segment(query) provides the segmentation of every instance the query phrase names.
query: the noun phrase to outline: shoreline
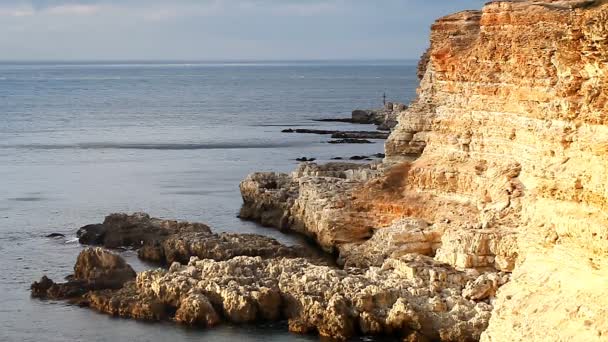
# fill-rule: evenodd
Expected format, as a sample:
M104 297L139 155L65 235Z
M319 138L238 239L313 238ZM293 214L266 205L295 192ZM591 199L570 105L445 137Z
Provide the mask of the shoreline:
M391 335L411 341L517 341L572 340L603 341L608 334L608 307L602 291L608 282L608 237L606 155L608 97L603 91L608 85L606 69L608 3L593 0L523 1L488 2L480 11L463 11L440 18L432 26L430 47L420 61L418 97L400 112L385 144L385 159L370 164L302 162L292 173L255 172L239 183L243 202L239 217L306 236L336 258L333 266L297 248L286 246L264 236L248 234L215 234L203 224L154 219L144 214L113 214L102 224L83 228L88 241L109 247L126 245L139 248L139 257L165 262L170 268L135 273L121 258L102 249L85 249L78 258L72 278L60 285L45 278L31 286L34 296L70 300L113 315L148 320L165 320L208 328L224 321L240 323L288 320L289 331L342 340L361 335Z
M477 283L477 275L455 271L448 266L420 256L387 260L381 268L337 268L297 247L287 247L270 238L252 234L214 234L203 224L154 219L142 213L132 215L114 214L107 217L103 224L84 226L79 232L81 241L99 244L105 247L139 247L138 256L147 261L163 260L171 267L137 273L119 256L101 248L87 248L81 252L74 268L75 272L66 283L56 283L45 277L32 285L32 296L44 299L65 300L73 304L94 309L110 315L149 321L168 321L201 327L212 327L223 321L242 323L288 320L289 331L302 334L317 333L321 336L344 340L359 334L374 335L390 333L417 340L436 339L441 335L463 340L477 338L487 323L489 306L481 300L471 307L457 295L463 287L473 297L483 290ZM433 283L437 296L446 298L430 300L426 291L429 282ZM447 310L446 306L458 305L458 314ZM427 280L420 284L420 274L426 274ZM432 279L440 275L444 280L438 283ZM390 322L389 326L379 323L386 320ZM419 274L413 279L411 271Z

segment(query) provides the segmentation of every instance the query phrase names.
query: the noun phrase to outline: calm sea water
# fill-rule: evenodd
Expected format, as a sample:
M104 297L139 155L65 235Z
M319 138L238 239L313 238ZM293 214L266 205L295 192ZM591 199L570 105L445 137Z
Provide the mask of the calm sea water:
M315 341L316 337L290 335L283 324L235 326L227 325L211 330L189 329L168 324L150 324L113 318L65 304L29 299L29 284L46 274L57 280L70 273L81 246L75 242L75 231L80 226L101 221L108 213L144 211L154 216L206 222L216 231L251 232L272 236L288 244L303 243L296 238L235 218L241 203L237 183L249 173L262 170L289 171L297 165L295 158L305 156L325 161L331 158L382 152L383 142L367 145L330 145L326 136L279 133L286 127L304 127L326 129L375 129L371 126L313 122L315 118L347 117L352 109L379 107L384 91L391 100L406 102L413 96L417 83L414 63L360 62L292 62L288 63L128 64L0 64L0 259L2 263L0 282L0 341L188 341L201 340L224 341ZM132 252L124 252L125 257L139 270L144 268ZM53 232L65 233L66 239L50 239L43 236Z

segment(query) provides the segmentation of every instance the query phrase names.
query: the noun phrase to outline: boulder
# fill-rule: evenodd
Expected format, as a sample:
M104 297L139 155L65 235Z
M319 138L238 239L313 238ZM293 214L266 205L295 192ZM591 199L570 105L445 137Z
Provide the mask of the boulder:
M123 258L102 248L87 248L80 253L77 259L74 269L74 279L86 282L94 289L105 289L110 288L114 289L121 288L127 282L135 279L136 275L135 271L125 262Z

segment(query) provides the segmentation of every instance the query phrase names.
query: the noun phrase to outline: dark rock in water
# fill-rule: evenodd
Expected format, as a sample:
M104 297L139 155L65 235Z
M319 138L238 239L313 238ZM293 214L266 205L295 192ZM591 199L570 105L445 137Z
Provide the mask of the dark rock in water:
M401 103L397 103L387 102L385 106L382 108L370 110L354 110L352 113L352 120L354 123L369 124L373 124L377 125L379 130L390 130L397 125L397 115L407 109L407 106Z
M341 138L378 139L387 139L390 134L386 132L370 131L350 131L328 130L304 129L286 129L281 131L284 133L290 133L311 134L328 135L332 135L332 138Z
M333 144L371 144L374 142L365 139L345 138L346 139L342 139L332 140L328 141L328 143Z
M51 238L64 238L65 236L64 234L58 233L52 233L47 235L44 237Z
M316 158L312 158L303 157L299 158L296 158L296 161L303 162L311 162L316 160Z
M125 214L112 214L106 217L103 224L103 234L98 244L111 248L133 247L139 248L138 255L140 259L169 265L175 261L187 263L191 256L197 256L203 259L226 260L236 255L257 256L264 257L272 255L279 256L304 256L309 252L299 248L291 247L286 249L280 246L276 240L258 235L247 235L213 234L207 225L196 223L152 218L146 213L136 213L131 215ZM81 279L80 264L85 265L100 263L104 265L103 269L122 269L122 263L109 257L97 256L91 260L92 255L79 255L75 279ZM115 273L111 279L123 279ZM91 227L97 229L96 224L81 228ZM268 184L269 188L278 186L275 184ZM91 269L88 265L84 269Z
M103 239L105 235L107 228L102 224L92 224L81 227L77 232L77 237L79 238L79 242L82 244L94 245L103 244Z
M385 158L385 154L383 153L377 153L373 155L375 156L373 157L380 158Z
M353 156L348 159L353 160L364 160L369 158L366 156Z
M332 160L343 160L343 158L341 157L336 157L332 158Z
M384 132L379 132L375 131L371 132L364 131L358 132L354 131L352 132L347 131L343 132L337 132L332 134L331 138L338 139L343 138L366 139L387 139L390 133Z
M365 124L369 124L374 123L374 114L373 116L374 111L372 110L363 110L357 109L353 111L352 112L352 121L358 123Z
M40 281L33 283L30 288L32 297L44 299L67 299L80 297L90 290L86 282L73 280L66 283L58 284L54 282L46 276L43 276Z
M77 234L81 243L95 245L102 245L108 248L129 247L140 247L149 242L164 240L169 236L177 233L196 232L211 233L209 227L203 224L197 223L182 222L171 220L164 220L153 218L144 213L136 213L132 215L122 214L113 214L106 217L103 224L88 225L80 228Z

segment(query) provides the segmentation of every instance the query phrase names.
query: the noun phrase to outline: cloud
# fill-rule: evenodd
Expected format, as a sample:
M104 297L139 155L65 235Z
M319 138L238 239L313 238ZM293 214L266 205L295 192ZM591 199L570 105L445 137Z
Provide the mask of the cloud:
M0 59L163 59L284 59L417 58L428 43L428 30L433 19L455 11L470 8L479 8L486 0L287 0L0 0L0 31L11 33L0 36Z
M73 4L75 5L62 5L48 8L47 13L54 15L89 15L97 13L101 10L101 6L96 5Z

